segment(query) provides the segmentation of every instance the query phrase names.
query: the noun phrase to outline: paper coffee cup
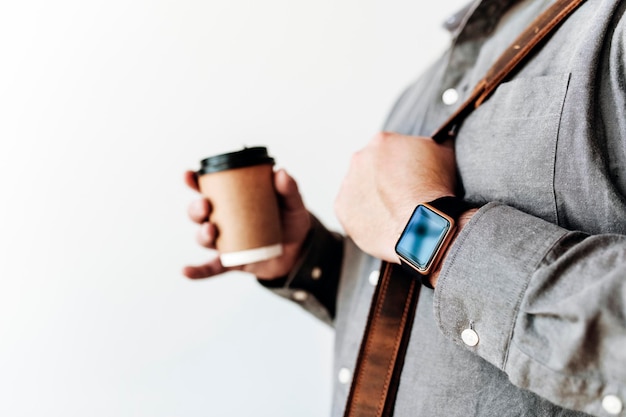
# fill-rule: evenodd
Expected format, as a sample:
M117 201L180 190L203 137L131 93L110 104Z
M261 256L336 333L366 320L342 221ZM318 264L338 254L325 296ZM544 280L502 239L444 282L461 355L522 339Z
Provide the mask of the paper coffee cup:
M210 221L215 224L217 229L216 248L219 253L221 263L226 267L243 265L270 259L282 254L282 238L279 209L273 179L273 171L274 159L268 155L266 147L253 147L234 152L212 156L201 161L201 169L197 172L200 191L210 202L212 208Z

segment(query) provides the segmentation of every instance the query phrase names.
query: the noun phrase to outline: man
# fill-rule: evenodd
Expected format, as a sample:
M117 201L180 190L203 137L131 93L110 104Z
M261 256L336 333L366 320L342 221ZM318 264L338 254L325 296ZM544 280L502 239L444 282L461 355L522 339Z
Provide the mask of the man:
M354 156L336 201L335 211L349 239L327 231L304 207L294 180L284 170L275 173L275 184L282 204L286 251L281 258L243 267L273 291L290 298L336 328L335 365L340 381L334 392L333 416L342 416L380 260L399 263L394 247L416 205L456 194L474 207L461 213L457 231L436 269L426 278L434 290L422 287L395 404L395 416L626 416L626 100L626 2L615 0L587 0L463 123L453 143L437 144L428 137L451 115L506 47L553 1L547 0L485 0L474 2L447 23L453 37L452 47L400 97L381 132ZM201 200L190 207L190 217L201 225L200 244L212 248L216 231L210 220L210 202ZM196 279L225 272L217 259L185 270L186 275ZM197 187L193 172L185 177L189 186Z

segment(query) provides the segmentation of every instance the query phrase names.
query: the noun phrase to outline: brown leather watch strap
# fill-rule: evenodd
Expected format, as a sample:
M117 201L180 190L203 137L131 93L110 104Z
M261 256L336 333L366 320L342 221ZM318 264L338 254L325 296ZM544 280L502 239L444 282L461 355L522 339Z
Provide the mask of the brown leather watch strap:
M352 385L343 417L389 417L393 415L396 394L421 285L416 276L399 265L382 262L379 280L372 302L353 377ZM473 110L478 107L513 70L519 66L533 49L574 10L585 0L558 0L536 19L499 58L463 104L433 135L433 139L439 142L454 137L463 119Z

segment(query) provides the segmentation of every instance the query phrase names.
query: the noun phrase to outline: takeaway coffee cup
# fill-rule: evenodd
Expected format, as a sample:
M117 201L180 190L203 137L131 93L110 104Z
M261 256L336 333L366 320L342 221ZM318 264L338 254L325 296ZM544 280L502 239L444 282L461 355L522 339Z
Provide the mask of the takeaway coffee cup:
M217 228L216 248L219 253L221 263L226 267L248 264L273 258L282 254L281 231L279 211L273 178L274 159L269 156L265 147L251 147L238 151L209 157L201 161L201 167L197 173L200 191L210 201L212 209L210 220Z

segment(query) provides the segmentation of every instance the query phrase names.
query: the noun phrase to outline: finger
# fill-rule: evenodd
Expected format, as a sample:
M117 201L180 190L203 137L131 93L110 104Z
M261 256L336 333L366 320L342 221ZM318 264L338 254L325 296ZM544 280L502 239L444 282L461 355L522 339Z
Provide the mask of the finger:
M276 172L274 178L276 191L278 192L281 205L285 210L290 211L300 210L305 208L303 201L296 182L284 169L281 169Z
M217 231L215 225L211 223L205 222L207 223L203 223L198 231L196 238L197 242L202 246L211 249L215 249L215 240L217 236Z
M197 175L194 171L190 171L190 170L185 172L184 176L184 180L187 185L192 189L196 191L199 191L198 181L197 179Z
M190 219L196 223L202 223L207 221L211 210L209 201L205 199L199 199L194 201L189 205L188 210L188 215Z
M199 279L212 277L223 273L228 271L228 269L222 266L219 257L215 257L215 258L204 264L195 266L186 266L182 271L185 276L191 279Z

